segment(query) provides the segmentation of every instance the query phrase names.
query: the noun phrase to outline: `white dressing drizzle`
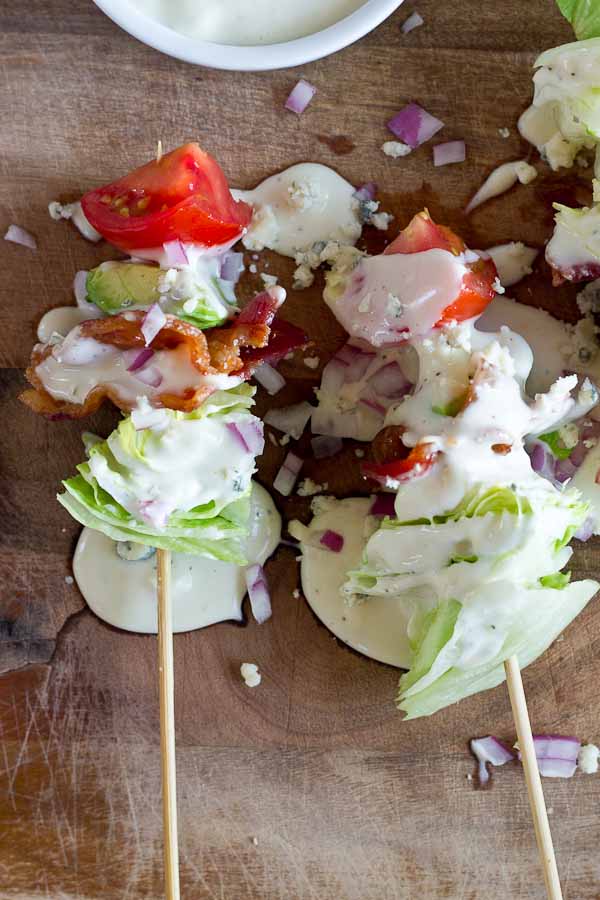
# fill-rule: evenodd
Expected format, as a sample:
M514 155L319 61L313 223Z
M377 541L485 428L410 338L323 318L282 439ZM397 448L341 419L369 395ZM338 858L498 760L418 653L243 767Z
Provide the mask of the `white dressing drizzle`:
M248 250L261 250L266 247L288 257L295 257L299 252L311 249L315 243L334 241L343 244L354 244L360 236L362 229L358 213L359 205L354 197L355 188L330 167L314 163L301 163L267 178L252 190L232 190L233 196L252 205L254 212L250 226L241 241Z

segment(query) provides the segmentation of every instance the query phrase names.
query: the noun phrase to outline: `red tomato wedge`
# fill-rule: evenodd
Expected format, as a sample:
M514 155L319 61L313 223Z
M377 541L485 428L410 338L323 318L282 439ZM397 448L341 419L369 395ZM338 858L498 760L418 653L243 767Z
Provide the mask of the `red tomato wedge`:
M495 296L494 283L498 273L492 259L481 259L476 262L468 264L469 272L463 279L461 292L454 303L446 308L436 324L436 328L451 321L462 321L481 314ZM463 241L450 228L435 224L425 209L413 217L409 224L384 251L385 255L398 253L409 254L434 249L444 249L458 256L467 249Z
M233 199L223 172L217 162L195 143L189 143L135 170L123 178L86 194L81 202L86 217L105 239L125 251L155 248L173 240L198 243L208 247L236 240L250 221L253 212L249 205Z
M423 476L432 468L439 456L439 451L434 450L431 444L423 443L412 448L406 457L387 462L379 463L366 462L362 465L361 470L363 475L376 481L385 487L389 479L400 482L406 482L414 478Z

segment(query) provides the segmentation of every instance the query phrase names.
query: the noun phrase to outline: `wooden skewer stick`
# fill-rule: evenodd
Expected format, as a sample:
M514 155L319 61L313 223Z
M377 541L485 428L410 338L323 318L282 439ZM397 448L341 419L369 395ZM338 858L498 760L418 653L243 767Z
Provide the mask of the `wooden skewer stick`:
M171 579L171 554L169 550L157 549L158 597L158 634L161 756L164 852L165 894L167 900L180 900L179 873L177 811L174 711L174 684Z
M516 656L511 656L505 663L507 683L518 739L538 848L542 865L548 900L559 900L563 898L542 786L519 664Z

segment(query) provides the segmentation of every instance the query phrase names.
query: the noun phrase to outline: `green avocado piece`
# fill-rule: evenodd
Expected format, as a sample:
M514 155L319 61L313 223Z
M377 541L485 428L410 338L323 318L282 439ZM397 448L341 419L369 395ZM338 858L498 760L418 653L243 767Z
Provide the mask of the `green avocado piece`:
M148 307L159 299L158 282L161 275L161 269L155 266L138 263L122 262L103 264L88 273L86 284L88 300L109 314L118 312L122 309L134 306Z

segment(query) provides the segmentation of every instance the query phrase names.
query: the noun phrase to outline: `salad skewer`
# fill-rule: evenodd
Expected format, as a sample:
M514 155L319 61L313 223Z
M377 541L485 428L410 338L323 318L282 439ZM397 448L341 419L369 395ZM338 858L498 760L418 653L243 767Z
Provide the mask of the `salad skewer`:
M159 694L160 702L161 762L163 803L163 828L164 850L165 894L168 900L180 900L179 874L177 809L175 736L174 713L174 680L172 614L171 591L171 551L159 549L157 555L158 635Z
M543 871L546 889L549 900L562 900L562 892L541 781L528 710L517 655L512 655L505 663L506 680L517 734L539 853Z

